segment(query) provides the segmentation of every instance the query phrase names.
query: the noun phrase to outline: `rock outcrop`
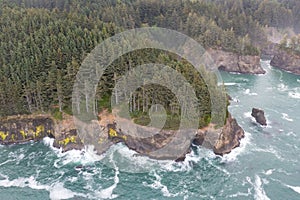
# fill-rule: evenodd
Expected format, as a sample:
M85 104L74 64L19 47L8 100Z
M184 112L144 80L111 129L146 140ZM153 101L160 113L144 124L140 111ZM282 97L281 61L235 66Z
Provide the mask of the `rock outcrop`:
M243 137L244 139L244 131L238 124L236 120L229 115L229 117L227 118L225 126L222 129L221 133L220 133L217 141L214 145L213 149L214 153L218 155L222 155L230 153L232 150L233 149L239 146L240 146L240 141Z
M73 123L72 117L65 115L64 117L65 119L61 121L54 120L50 115L31 115L25 116L13 116L1 119L0 122L0 144L17 144L26 142L31 141L37 141L41 140L45 137L50 137L55 138L54 142L54 146L58 148L62 148L63 152L74 149L82 149L84 146L80 139L77 135L77 131Z
M261 50L262 54L262 58L271 60L270 65L272 66L297 75L300 75L300 55L298 55L290 50L285 49L281 49L279 44L270 42Z
M251 115L255 118L256 122L264 126L268 125L267 124L266 117L265 119L264 111L260 109L254 108L253 107Z
M209 49L207 52L211 57L214 61L217 68L221 70L231 72L246 74L264 74L265 70L261 67L260 62L260 57L258 56L243 55L239 55L235 53L222 51L223 50L217 50Z
M64 152L74 149L79 150L80 150L84 148L84 147L83 143L77 133L77 130L72 116L68 115L67 115L63 113L63 119L61 120L53 120L54 124L53 128L54 130L54 136L55 140L54 141L53 146L57 148L61 148L63 153Z
M212 124L205 128L198 130L182 130L178 132L173 130L161 130L151 127L147 127L136 125L131 121L126 119L120 119L116 120L112 114L106 112L100 115L100 120L95 120L91 123L86 124L82 122L76 121L77 125L76 127L72 116L64 115L63 120L58 121L46 115L40 116L31 116L13 117L9 119L0 119L0 144L16 144L33 140L40 140L48 135L55 138L54 143L54 147L61 148L63 152L75 149L79 150L84 148L82 140L87 144L93 144L97 152L101 154L114 144L122 142L131 149L142 155L157 159L170 159L180 161L185 159L186 154L190 152L190 147L192 143L211 149L218 155L223 155L230 152L234 148L240 145L240 139L244 137L244 132L234 119L229 115L224 127L216 128ZM83 130L77 130L78 126ZM81 131L79 136L77 131Z
M53 137L54 132L52 119L47 116L43 115L39 115L35 116L19 116L9 117L1 119L0 124L0 144L9 144L22 143L27 142L32 140L37 141L42 139L47 136Z
M274 55L272 59L270 64L274 67L280 68L281 69L295 74L300 75L300 55L298 55L294 53L287 50L278 50Z

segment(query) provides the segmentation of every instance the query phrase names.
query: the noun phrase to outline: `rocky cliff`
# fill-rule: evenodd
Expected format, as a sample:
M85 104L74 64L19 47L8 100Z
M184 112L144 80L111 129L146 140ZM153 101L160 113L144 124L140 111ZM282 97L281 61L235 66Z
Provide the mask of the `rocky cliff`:
M218 69L225 71L246 74L264 74L265 70L261 67L260 62L260 57L258 56L249 56L239 55L235 53L227 52L221 50L217 50L209 49L207 52L211 57L214 61Z
M126 128L122 123L126 124L132 124L126 119L116 120L121 124L117 124L113 115L107 112L100 115L100 120L88 125L90 130L86 129L88 134L93 132L91 136L85 135L84 138L85 142L89 142L94 145L99 154L104 153L111 146L116 143L122 142L131 149L142 155L157 159L171 159L179 161L184 160L186 154L190 151L190 147L192 143L211 149L218 155L223 155L229 152L240 144L240 140L244 137L244 131L230 115L229 116L224 127L216 128L212 125L194 132L190 130L183 130L180 134L176 134L176 131L168 130L157 130L154 128L139 126L133 130L131 125ZM37 141L47 136L55 137L54 146L58 148L62 148L63 152L73 149L84 149L82 141L78 135L74 123L73 117L65 115L63 121L57 121L46 115L32 116L12 117L8 119L0 119L0 144L16 144L33 140ZM147 132L151 132L151 134L147 136ZM131 134L127 132L134 130ZM82 127L86 126L82 123ZM96 132L91 130L97 130L97 134Z
M274 67L280 68L281 69L295 74L300 75L300 56L294 53L287 50L281 50L279 49L274 55L272 59L270 64Z
M222 130L221 134L220 134L218 139L214 146L213 150L215 154L220 155L222 155L230 153L232 150L240 145L240 140L245 137L243 136L245 135L244 131L238 124L236 120L230 116L229 116L226 121L226 123Z
M0 124L0 144L7 144L22 143L27 142L33 140L35 141L40 140L46 136L54 137L53 136L54 132L53 125L53 120L47 116L43 115L39 115L35 116L19 116L9 117L1 119Z
M64 120L60 121L55 120L49 115L31 115L25 116L13 116L5 118L0 119L0 144L17 144L26 142L31 141L37 141L41 140L46 136L50 137L55 138L54 146L58 148L62 148L62 151L67 151L73 149L82 149L83 145L80 139L77 135L77 132L73 123L72 117L65 115Z
M265 59L269 59L271 60L270 64L274 67L290 72L295 74L300 75L300 56L289 50L287 50L281 49L279 44L269 42L268 45L264 46L264 48L262 48L262 58Z

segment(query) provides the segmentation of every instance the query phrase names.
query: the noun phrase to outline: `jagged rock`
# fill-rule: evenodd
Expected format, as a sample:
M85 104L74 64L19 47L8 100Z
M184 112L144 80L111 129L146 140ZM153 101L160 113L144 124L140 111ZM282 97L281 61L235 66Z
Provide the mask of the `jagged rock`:
M300 75L300 55L296 55L295 53L286 51L287 50L279 50L273 57L270 64L274 67L276 67L283 70L299 75Z
M224 127L223 127L218 139L213 149L214 153L218 155L222 155L230 153L232 150L240 145L240 141L243 137L244 139L244 131L238 124L236 120L229 115L226 121L226 123Z
M205 132L200 130L198 130L198 132L195 137L193 141L193 144L200 146L202 145L205 139Z
M46 136L53 136L54 131L53 128L53 120L46 115L37 115L35 116L13 116L1 119L0 122L0 144L15 144L27 142L32 140L37 141L42 139Z
M264 126L268 125L267 124L266 117L265 119L264 111L256 108L253 108L252 111L251 115L255 118L256 122Z
M85 144L93 144L97 152L100 154L104 153L110 146L116 143L122 142L131 149L142 155L157 159L171 159L177 161L184 161L186 154L190 152L190 147L192 143L203 146L207 148L214 149L215 153L221 155L228 153L234 148L239 145L239 140L243 137L243 132L234 119L229 116L226 125L222 128L215 129L213 125L209 126L204 129L199 130L187 129L177 132L173 130L161 130L150 127L145 127L137 125L134 130L131 120L123 119L119 119L117 124L112 117L104 117L99 121L95 120L89 123L85 123L78 121L75 122L71 116L65 116L63 120L59 121L55 120L48 116L39 117L35 116L30 117L12 118L10 120L0 119L0 144L20 143L32 140L40 140L46 136L52 136L55 138L54 143L54 147L61 148L63 152L75 149L83 149ZM23 128L26 134L25 141L22 134ZM39 137L33 136L32 132L38 133ZM11 139L14 133L17 138ZM82 135L84 140L84 144L81 139ZM78 136L78 131L82 132ZM45 128L41 129L42 125ZM76 126L80 129L75 129Z
M193 142L196 145L200 145L204 147L209 149L213 149L214 147L214 146L218 140L219 137L222 130L222 128L215 128L215 125L211 124L210 125L201 129L199 129L197 133Z
M46 115L33 115L13 116L1 119L0 122L0 144L17 144L26 142L31 141L37 141L41 140L45 137L50 137L55 138L54 143L54 147L62 148L63 152L74 149L81 149L84 147L80 139L77 135L77 132L74 128L72 116L61 121L57 121L51 118L51 116L44 114Z
M261 67L260 62L260 57L258 56L251 56L247 55L245 56L230 52L226 52L221 50L217 50L209 49L207 52L211 57L214 61L217 68L224 71L240 73L245 74L264 74L265 70Z
M56 137L54 141L53 146L57 148L62 148L62 152L67 152L67 151L75 149L76 150L80 150L84 148L84 146L80 138L78 137L77 130L73 129L73 130L59 134L60 135Z

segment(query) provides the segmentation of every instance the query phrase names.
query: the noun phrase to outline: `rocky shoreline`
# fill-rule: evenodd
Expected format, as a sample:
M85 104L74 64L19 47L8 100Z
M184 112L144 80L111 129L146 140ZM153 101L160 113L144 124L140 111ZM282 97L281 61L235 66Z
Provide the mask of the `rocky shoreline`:
M288 50L281 49L279 44L271 43L269 43L262 51L263 58L271 59L270 65L272 66L283 70L297 75L300 75L300 56Z
M261 67L260 61L260 57L258 56L243 55L239 55L235 53L222 51L222 50L209 49L207 52L211 57L215 64L218 69L223 71L239 73L244 74L264 74L265 70Z
M169 145L170 141L174 140L175 135L175 131L169 130L165 130L159 131L150 137L137 137L133 134L126 134L126 130L119 129L119 125L115 123L114 115L107 113L101 113L100 120L96 122L100 128L100 131L96 138L93 138L96 144L103 144L100 149L94 145L97 152L101 155L113 145L121 142L131 149L135 151L140 155L147 156L156 159L169 159L179 161L183 161L186 154L190 152L190 147L192 144L201 145L212 150L218 155L223 155L231 152L231 150L239 146L241 140L244 136L244 131L230 115L228 117L224 126L220 128L215 128L212 124L207 127L200 129L195 134L190 134L188 130L185 132L190 135L185 141L187 145L182 145L181 141L175 141L173 146L171 146L173 152L182 146L189 147L185 149L181 149L184 153L175 157L166 152L157 154L153 153L162 148L167 144ZM84 149L84 145L77 132L72 116L64 115L64 119L60 121L54 119L47 115L29 115L27 116L14 116L7 118L0 119L0 144L5 145L18 144L30 141L39 141L48 136L54 138L54 147L59 148L64 152L74 149L80 150ZM140 131L151 131L146 127L140 127Z
M271 66L287 71L297 75L300 75L300 56L290 52L283 50L278 50L278 51L274 56L270 62Z

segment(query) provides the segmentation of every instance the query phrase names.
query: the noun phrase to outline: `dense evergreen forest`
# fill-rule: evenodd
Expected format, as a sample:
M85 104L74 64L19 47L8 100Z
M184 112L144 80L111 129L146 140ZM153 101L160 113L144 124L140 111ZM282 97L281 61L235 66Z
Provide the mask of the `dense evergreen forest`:
M155 26L173 29L186 34L202 44L206 48L216 48L237 53L243 55L259 55L261 46L267 41L263 28L267 26L281 28L293 28L296 32L300 32L300 2L296 0L228 0L224 1L212 0L187 1L181 0L103 0L99 1L95 0L0 0L0 116L35 113L40 112L51 112L58 116L63 111L71 114L71 100L73 83L81 63L88 53L98 44L107 38L127 29L142 27ZM116 78L126 72L130 67L160 60L160 62L168 64L179 71L190 80L199 96L208 93L206 87L201 78L185 60L178 61L174 55L164 52L149 49L139 51L126 55L114 62L111 71L107 71L105 77L101 80L97 89L98 99L95 113L108 106L111 89ZM177 113L170 92L160 88L152 89L159 86L152 86L138 90L131 109L133 113L146 112L153 103L161 103L166 105L172 113ZM210 121L210 111L209 94L206 99L200 99L203 117L201 127ZM147 101L143 98L145 94L150 97Z

